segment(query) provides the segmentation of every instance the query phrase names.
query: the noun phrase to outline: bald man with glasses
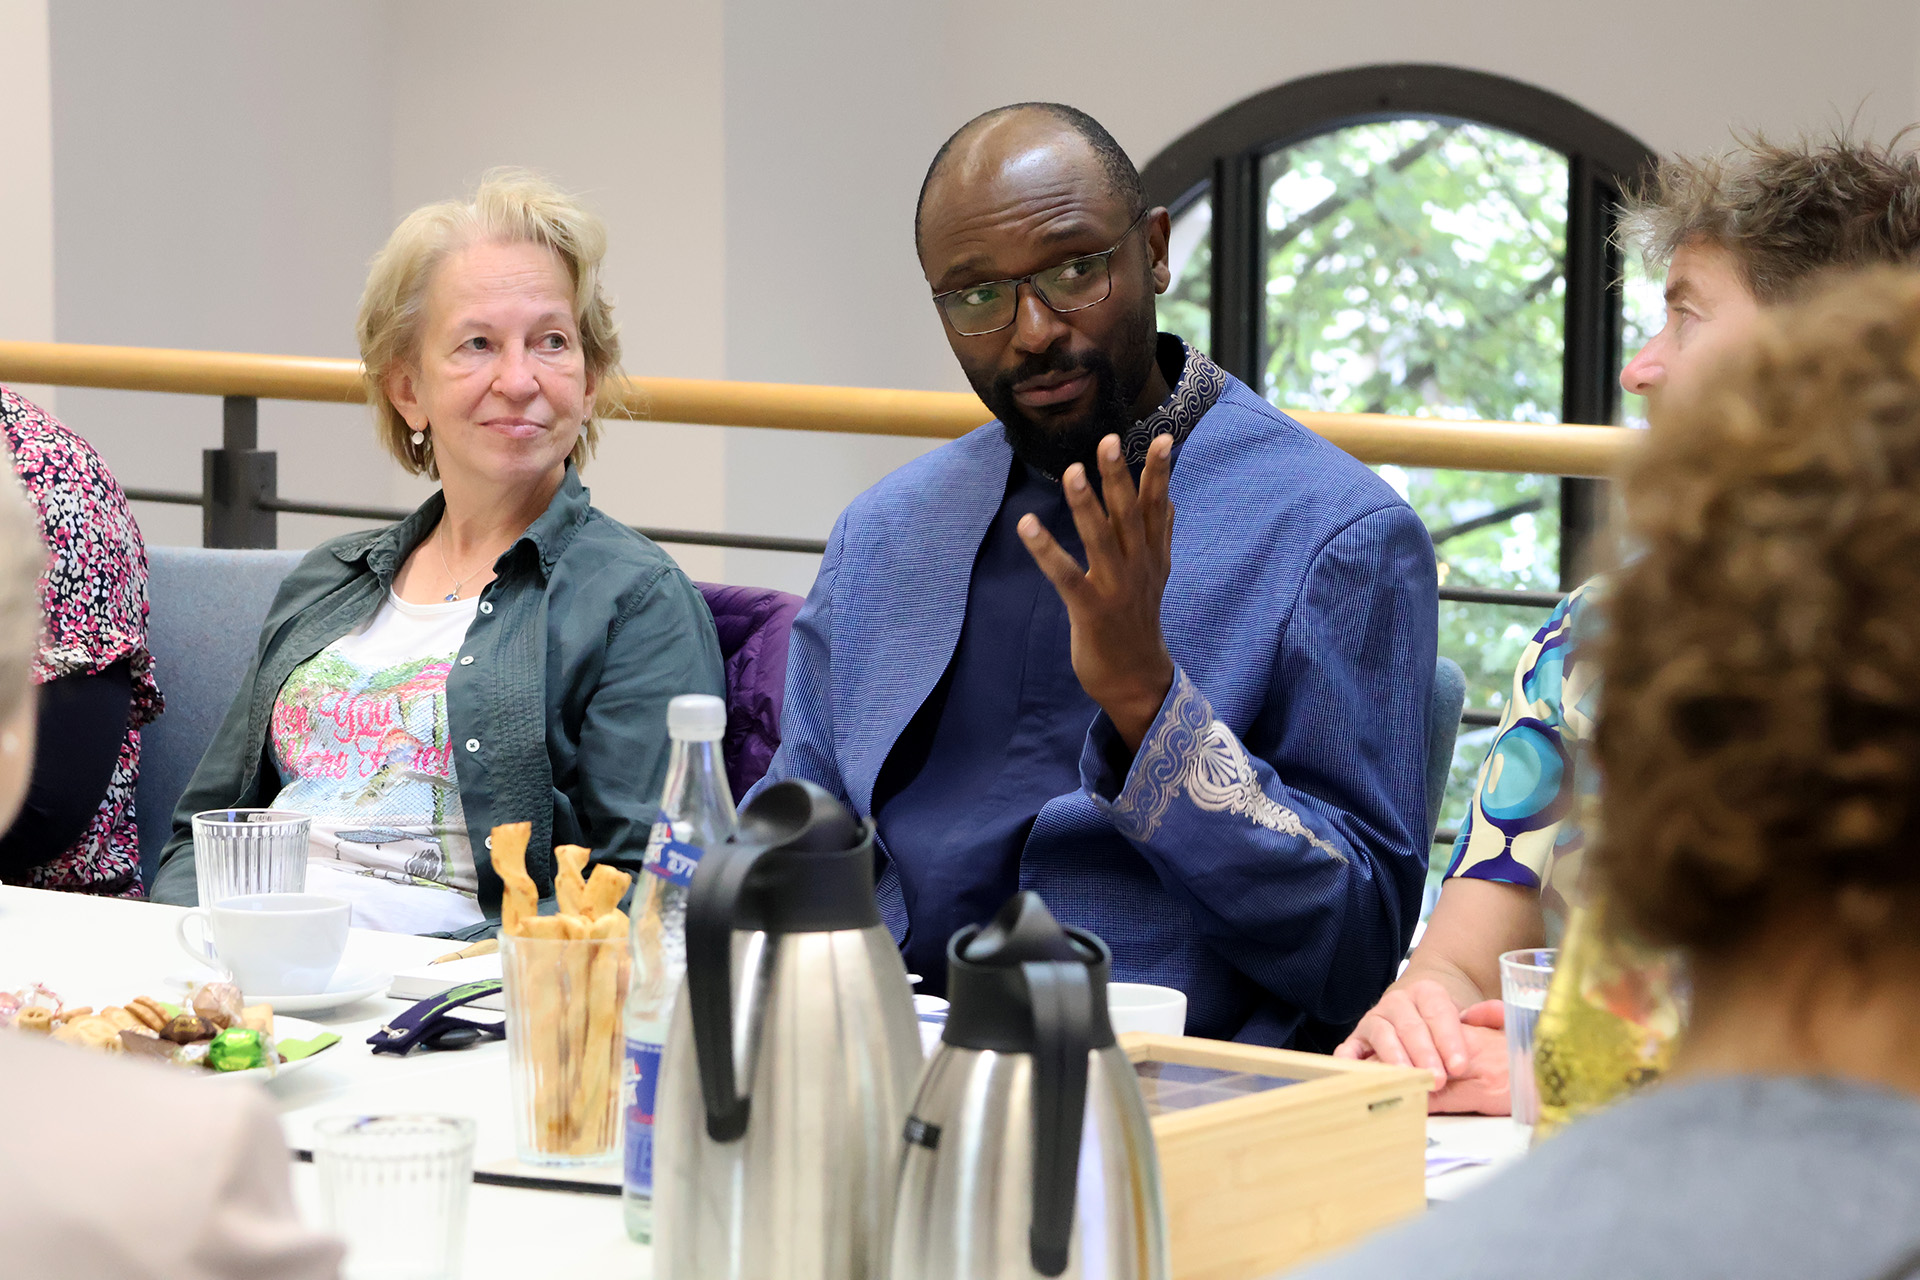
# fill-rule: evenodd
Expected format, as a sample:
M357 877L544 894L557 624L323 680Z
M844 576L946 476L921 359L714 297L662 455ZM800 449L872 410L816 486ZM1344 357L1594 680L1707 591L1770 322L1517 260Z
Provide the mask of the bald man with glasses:
M914 234L939 324L995 421L893 473L843 512L793 637L781 748L767 778L803 777L832 790L878 826L880 908L924 990L942 992L951 933L986 918L1017 889L1039 890L1063 921L1098 932L1113 948L1115 979L1173 986L1188 994L1190 1034L1330 1049L1392 979L1416 918L1427 861L1423 724L1436 652L1436 573L1430 540L1407 504L1363 466L1292 421L1178 338L1157 332L1154 297L1169 286L1167 210L1146 207L1133 163L1093 119L1059 104L1019 104L971 120L936 155L923 185Z

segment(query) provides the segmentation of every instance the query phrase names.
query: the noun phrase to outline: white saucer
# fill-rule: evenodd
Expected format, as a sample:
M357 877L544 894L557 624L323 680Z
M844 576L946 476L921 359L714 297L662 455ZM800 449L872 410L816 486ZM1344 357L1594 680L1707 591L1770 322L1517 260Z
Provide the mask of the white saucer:
M247 1003L266 1003L272 1005L276 1013L313 1013L336 1009L384 992L393 979L391 974L369 969L338 970L325 991L313 994L282 996L249 992L244 993Z
M303 995L276 995L246 991L242 995L247 1004L264 1003L272 1005L276 1014L286 1013L299 1014L324 1012L352 1004L385 991L392 979L392 974L369 968L344 968L337 970L325 991ZM175 974L169 981L176 987L189 988L199 983L215 980L220 976L209 970L194 974Z

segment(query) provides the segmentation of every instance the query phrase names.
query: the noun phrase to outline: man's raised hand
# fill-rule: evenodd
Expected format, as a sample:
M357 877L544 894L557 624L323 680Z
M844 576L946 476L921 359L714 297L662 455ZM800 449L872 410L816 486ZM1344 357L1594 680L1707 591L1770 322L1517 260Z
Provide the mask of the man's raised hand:
M1175 669L1160 627L1160 604L1170 570L1173 511L1168 494L1173 441L1163 434L1151 443L1138 490L1123 460L1118 436L1108 435L1097 448L1105 504L1095 496L1080 464L1069 467L1062 483L1088 562L1084 571L1030 513L1019 521L1018 530L1033 558L1061 596L1070 617L1072 666L1086 693L1104 709L1130 750L1137 750L1170 690Z

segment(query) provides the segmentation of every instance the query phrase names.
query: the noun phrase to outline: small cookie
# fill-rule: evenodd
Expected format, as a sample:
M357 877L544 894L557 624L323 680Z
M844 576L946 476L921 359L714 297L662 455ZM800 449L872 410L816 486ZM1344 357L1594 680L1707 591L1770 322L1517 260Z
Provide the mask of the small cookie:
M111 1053L123 1052L119 1030L104 1018L87 1015L66 1021L51 1033L52 1040Z
M134 1018L152 1032L158 1034L165 1028L171 1018L154 998L145 996L129 1001L125 1007Z
M146 1027L123 1007L111 1006L101 1010L99 1015L121 1031L132 1031L142 1035L153 1036L158 1035Z

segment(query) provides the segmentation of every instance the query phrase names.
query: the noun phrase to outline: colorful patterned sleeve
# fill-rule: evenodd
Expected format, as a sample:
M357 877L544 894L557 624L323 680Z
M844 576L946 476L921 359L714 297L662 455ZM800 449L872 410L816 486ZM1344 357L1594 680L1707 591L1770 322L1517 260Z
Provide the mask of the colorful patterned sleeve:
M35 683L98 672L122 659L130 660L134 693L132 723L136 728L156 718L162 706L146 644L147 566L144 543L122 489L89 443L12 390L0 386L0 421L16 474L40 515L50 560L43 584L44 641L35 663Z
M1526 647L1516 667L1512 695L1476 783L1469 810L1453 849L1447 877L1475 878L1525 886L1565 898L1569 891L1584 838L1575 816L1578 797L1592 770L1578 767L1592 733L1592 704L1598 688L1591 664L1578 661L1575 643L1589 619L1594 584L1588 583L1557 607Z

